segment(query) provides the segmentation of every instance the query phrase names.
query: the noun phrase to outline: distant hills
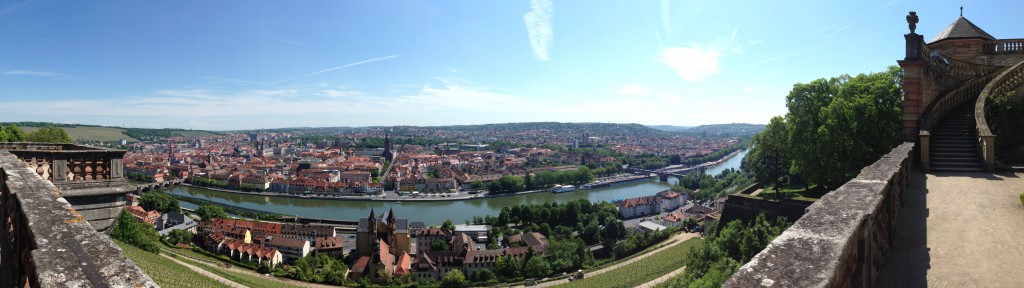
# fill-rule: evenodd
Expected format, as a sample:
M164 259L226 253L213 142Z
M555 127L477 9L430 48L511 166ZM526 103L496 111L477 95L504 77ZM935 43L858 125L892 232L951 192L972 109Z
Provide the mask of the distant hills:
M358 132L370 130L387 131L398 134L424 135L439 131L458 131L470 134L516 133L533 130L545 130L557 135L575 135L585 131L597 134L644 138L651 137L661 137L673 135L693 135L703 137L741 137L752 136L764 129L765 125L740 123L720 124L693 126L651 125L603 123L524 122L526 123L509 123L470 125L430 126L380 126L358 127L305 127L224 131L241 133L260 132L294 132L302 134L332 134ZM33 131L45 126L54 126L64 128L74 140L108 142L123 139L132 142L169 137L201 137L221 134L225 132L168 128L160 129L138 128L127 128L82 124L68 124L41 122L0 122L0 125L13 124L17 125L27 132Z
M765 129L765 125L759 124L735 123L729 124L714 124L694 126L653 125L647 125L647 127L663 131L672 132L678 132L684 134L698 134L702 136L735 137L752 136Z
M690 134L698 134L704 136L735 137L752 136L764 130L766 125L760 124L734 123L729 124L720 124L702 125L681 131L681 133Z
M686 130L694 127L696 126L683 126L663 125L646 125L646 127L648 127L659 130L670 132L677 132Z
M42 122L2 122L1 125L15 124L26 132L34 131L46 126L52 126L59 127L65 130L74 141L99 142L108 142L117 141L124 139L130 142L137 142L141 140L169 137L199 137L216 135L220 133L210 131L198 130L176 129L125 128L95 125L81 124L69 124Z

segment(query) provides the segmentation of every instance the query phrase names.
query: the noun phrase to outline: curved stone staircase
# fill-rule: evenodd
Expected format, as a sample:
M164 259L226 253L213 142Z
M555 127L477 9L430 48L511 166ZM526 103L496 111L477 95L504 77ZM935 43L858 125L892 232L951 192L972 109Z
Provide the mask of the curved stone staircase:
M985 171L984 162L978 144L977 131L975 123L975 101L966 101L966 102L949 111L947 115L937 123L931 132L929 155L932 171L965 172Z

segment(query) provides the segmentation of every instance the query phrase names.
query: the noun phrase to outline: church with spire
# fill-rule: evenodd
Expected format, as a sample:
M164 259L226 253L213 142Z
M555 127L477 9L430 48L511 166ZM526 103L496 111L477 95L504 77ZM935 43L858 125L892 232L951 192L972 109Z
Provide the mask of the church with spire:
M359 219L357 230L356 261L351 267L352 279L357 280L362 278L375 279L411 274L411 265L412 259L411 254L411 242L409 232L409 221L405 218L396 218L392 208L378 216L372 208L369 217Z

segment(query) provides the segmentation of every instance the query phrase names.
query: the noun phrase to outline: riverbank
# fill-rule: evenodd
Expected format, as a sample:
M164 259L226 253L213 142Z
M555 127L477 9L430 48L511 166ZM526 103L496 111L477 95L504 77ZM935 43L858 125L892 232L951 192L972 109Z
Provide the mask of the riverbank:
M669 184L655 179L640 182L588 190L579 190L561 193L542 191L532 193L504 194L500 197L481 197L458 201L411 201L407 202L403 199L401 204L391 201L336 201L294 197L270 197L266 195L250 193L231 193L196 187L176 186L167 190L168 193L202 199L234 206L263 211L272 211L277 214L294 215L306 218L333 219L357 219L365 217L373 210L386 211L393 209L398 216L406 217L432 225L439 225L449 219L457 223L473 220L473 216L498 215L502 208L516 205L552 202L561 203L579 199L586 199L591 202L610 201L646 196L671 188Z
M546 192L551 193L551 189L543 189L510 193L504 193L494 194L487 192L483 192L476 194L470 194L466 192L461 192L442 194L445 196L406 196L391 192L386 191L382 194L378 195L358 196L339 195L335 196L314 194L310 195L301 195L273 192L252 192L210 187L199 186L186 183L182 183L181 186L205 189L228 193L251 195L255 196L278 197L284 197L306 199L346 201L367 201L390 202L406 201L413 202L434 202L453 201L505 197Z

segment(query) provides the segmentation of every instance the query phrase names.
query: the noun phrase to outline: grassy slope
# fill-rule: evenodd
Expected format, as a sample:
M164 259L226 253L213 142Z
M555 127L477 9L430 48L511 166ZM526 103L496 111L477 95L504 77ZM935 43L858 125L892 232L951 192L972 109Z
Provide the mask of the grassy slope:
M175 255L171 257L175 257L185 262L215 274L224 278L249 287L284 288L300 288L304 286L299 286L268 279L253 276L236 272L229 271L218 267L212 267L198 262L192 259Z
M177 287L229 287L210 278L193 271L188 268L164 258L160 255L148 252L119 241L115 241L120 248L125 251L126 256L138 265L142 270L162 287L168 288Z

